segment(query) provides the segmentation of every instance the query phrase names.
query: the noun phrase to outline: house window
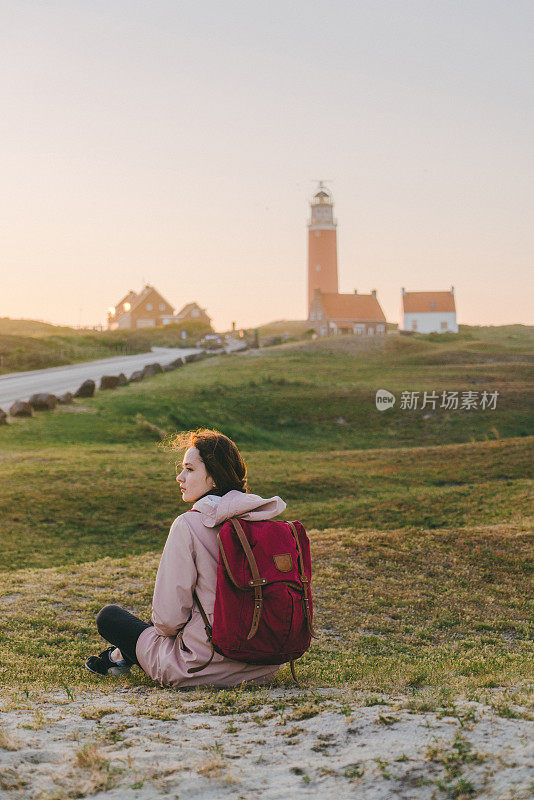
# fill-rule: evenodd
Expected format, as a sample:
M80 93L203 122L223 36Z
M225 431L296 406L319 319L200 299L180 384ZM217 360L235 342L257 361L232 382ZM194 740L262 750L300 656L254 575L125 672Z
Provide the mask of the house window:
M201 314L200 313L198 309L193 309L191 312L191 316L193 317L197 317Z
M417 330L417 320L413 320L412 323L412 330Z
M312 309L312 311L310 311L309 319L312 320L316 319L315 318L315 313Z
M152 304L151 303L147 303L146 305L146 309L147 311L151 311L153 308Z
M430 304L431 308L435 308L435 302L433 301L432 300Z
M441 324L441 330L447 330L447 321L441 321L440 326Z
M164 311L165 309L165 305L164 303L160 303L159 305L159 309L160 311Z
M316 271L320 271L321 269L321 265L319 264L318 263L315 267Z
M383 334L384 332L384 325L379 324L379 325L376 326L376 333L379 334Z

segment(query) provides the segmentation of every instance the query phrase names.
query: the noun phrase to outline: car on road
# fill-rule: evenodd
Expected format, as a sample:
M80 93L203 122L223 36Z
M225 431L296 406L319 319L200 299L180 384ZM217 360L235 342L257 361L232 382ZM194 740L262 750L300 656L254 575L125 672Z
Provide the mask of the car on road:
M202 338L198 344L198 346L208 350L220 349L224 347L224 343L223 338L216 334L207 334Z

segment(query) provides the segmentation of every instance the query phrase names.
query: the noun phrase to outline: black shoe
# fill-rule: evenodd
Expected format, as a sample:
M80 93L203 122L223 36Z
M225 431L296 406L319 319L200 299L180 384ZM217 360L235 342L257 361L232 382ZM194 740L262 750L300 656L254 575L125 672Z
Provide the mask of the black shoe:
M101 675L106 675L110 674L115 676L119 676L130 672L132 662L125 660L115 662L110 659L110 655L116 648L113 646L108 648L98 655L89 657L85 664L86 668L93 673Z

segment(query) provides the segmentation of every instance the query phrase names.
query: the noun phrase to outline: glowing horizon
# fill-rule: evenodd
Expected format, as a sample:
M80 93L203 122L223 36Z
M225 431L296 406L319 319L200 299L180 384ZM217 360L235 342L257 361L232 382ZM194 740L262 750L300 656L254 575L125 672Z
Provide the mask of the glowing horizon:
M0 134L3 155L1 317L45 320L59 325L106 325L107 310L129 291L152 283L177 310L193 300L206 309L216 329L249 328L271 321L305 319L307 306L307 219L316 177L329 176L338 221L339 291L369 293L373 288L389 322L400 323L400 291L455 290L458 323L477 325L534 324L532 273L534 246L533 160L534 100L530 84L534 63L529 31L534 27L534 5L521 0L505 7L494 0L427 4L426 0L349 2L336 0L326 8L299 0L290 6L278 0L265 8L231 0L223 7L211 0L196 8L158 0L148 6L126 2L22 4L7 0L0 11L7 68L2 76L4 121Z

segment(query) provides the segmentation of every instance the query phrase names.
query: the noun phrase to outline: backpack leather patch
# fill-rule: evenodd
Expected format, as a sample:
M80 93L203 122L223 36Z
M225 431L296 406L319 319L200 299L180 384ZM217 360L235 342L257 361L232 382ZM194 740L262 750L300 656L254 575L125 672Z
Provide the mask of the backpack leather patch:
M273 555L273 559L276 567L280 572L287 572L291 571L293 566L292 562L292 558L290 553L285 553L287 554Z

